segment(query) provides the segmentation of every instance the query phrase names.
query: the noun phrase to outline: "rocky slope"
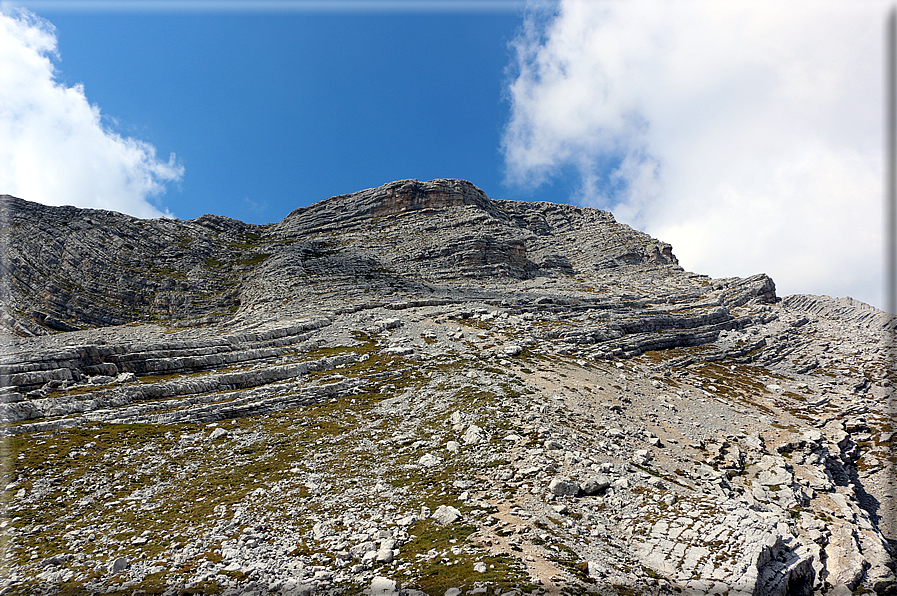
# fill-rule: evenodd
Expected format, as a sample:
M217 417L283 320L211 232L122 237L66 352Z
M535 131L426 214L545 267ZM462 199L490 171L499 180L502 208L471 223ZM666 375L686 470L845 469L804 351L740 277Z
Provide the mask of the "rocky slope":
M10 197L0 197L3 248L0 381L3 481L1 593L450 594L832 594L897 592L892 558L897 537L891 392L894 318L856 301L816 296L777 297L769 277L713 279L681 270L670 246L616 222L608 212L563 205L492 200L467 181L397 182L297 209L276 225L255 226L211 215L193 221L139 220L115 213L43 206Z

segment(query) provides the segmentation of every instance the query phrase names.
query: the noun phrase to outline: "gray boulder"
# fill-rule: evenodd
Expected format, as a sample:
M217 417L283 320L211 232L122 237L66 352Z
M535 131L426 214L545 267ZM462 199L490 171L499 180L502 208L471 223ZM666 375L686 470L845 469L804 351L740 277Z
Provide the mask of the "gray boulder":
M555 477L549 484L548 491L557 496L574 496L578 494L581 488L577 482L569 480L570 479Z

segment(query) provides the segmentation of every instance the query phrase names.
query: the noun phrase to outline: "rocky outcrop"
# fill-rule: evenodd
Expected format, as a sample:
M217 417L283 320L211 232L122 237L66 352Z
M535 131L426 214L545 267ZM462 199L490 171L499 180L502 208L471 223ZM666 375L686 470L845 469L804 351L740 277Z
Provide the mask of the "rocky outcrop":
M3 303L0 323L14 333L27 335L130 323L202 324L258 316L275 296L277 302L316 303L324 293L305 283L298 293L296 279L325 283L335 290L383 296L385 281L401 279L410 296L426 287L444 295L468 279L525 279L574 275L577 270L640 266L677 266L670 247L616 222L608 212L571 206L494 201L469 182L454 180L419 181L409 180L334 198L294 211L278 224L257 226L210 214L194 220L140 220L112 212L43 206L7 196L0 197L4 245L9 247L1 263Z
M808 296L777 297L769 276L715 279L681 270L670 246L616 222L608 212L572 206L492 200L469 182L405 180L302 207L277 224L254 226L211 215L191 221L135 219L109 212L46 207L7 197L0 199L4 243L0 369L0 433L3 437L0 593L389 594L393 596L536 593L792 595L897 594L893 554L897 536L892 419L888 402L894 382L889 340L895 318L849 299Z
M224 218L207 216L191 222L164 219L140 220L118 213L69 207L48 207L7 196L0 196L0 226L4 251L0 272L3 310L0 319L10 331L25 335L155 320L219 319L239 304L238 294L230 276L259 259L260 255L243 251L242 244L251 241L256 226Z

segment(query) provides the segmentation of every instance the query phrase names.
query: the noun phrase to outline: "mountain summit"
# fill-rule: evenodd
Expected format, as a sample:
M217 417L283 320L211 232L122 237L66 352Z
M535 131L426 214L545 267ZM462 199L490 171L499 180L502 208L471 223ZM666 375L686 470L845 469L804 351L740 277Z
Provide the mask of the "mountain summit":
M615 221L609 212L566 205L492 200L473 184L458 180L405 180L348 195L337 196L296 210L277 224L253 225L209 214L188 222L170 219L141 220L113 212L42 206L6 196L0 197L7 247L4 325L23 335L139 321L198 324L302 310L321 314L353 304L425 296L455 299L477 287L484 291L507 288L508 282L526 290L550 279L596 279L609 270L666 266L680 273L670 247Z

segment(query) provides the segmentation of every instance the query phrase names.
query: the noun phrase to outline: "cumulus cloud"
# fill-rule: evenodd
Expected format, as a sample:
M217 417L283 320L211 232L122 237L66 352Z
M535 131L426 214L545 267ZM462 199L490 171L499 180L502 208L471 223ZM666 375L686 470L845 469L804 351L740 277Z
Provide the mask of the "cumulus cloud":
M531 12L513 44L515 57L507 90L512 110L502 139L508 182L530 188L573 173L579 188L571 199L580 204L612 209L619 219L671 243L684 268L718 277L766 272L776 280L780 295L799 293L847 295L882 306L883 238L883 44L886 3L698 2L564 0Z
M172 154L168 161L158 160L154 147L146 142L121 136L103 124L99 107L89 104L82 85L69 87L58 81L53 59L59 59L54 26L31 13L19 10L0 14L0 122L0 193L50 205L74 205L79 207L109 209L147 218L168 215L150 201L164 193L165 185L182 179L183 168Z

